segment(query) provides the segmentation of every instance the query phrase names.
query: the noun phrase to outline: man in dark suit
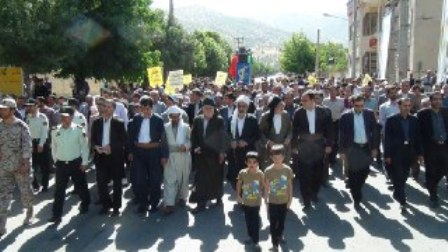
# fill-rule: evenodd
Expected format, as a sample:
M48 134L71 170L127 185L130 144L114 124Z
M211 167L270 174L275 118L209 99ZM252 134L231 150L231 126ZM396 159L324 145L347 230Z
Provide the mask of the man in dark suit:
M422 160L422 152L419 126L417 117L410 114L410 111L412 106L410 98L401 98L398 102L400 109L400 113L388 118L385 127L385 132L384 153L385 161L391 168L391 178L394 188L393 198L400 203L402 214L407 213L406 206L406 202L405 185L410 172L411 166L416 163L417 159Z
M439 92L435 92L430 95L431 108L421 110L417 115L419 123L423 148L423 153L426 170L426 186L430 195L430 206L434 208L439 207L439 201L437 193L437 186L440 180L447 174L448 160L448 146L447 142L448 128L448 110L442 107L442 101L443 95Z
M224 167L225 155L228 145L228 138L224 127L224 123L222 118L216 110L215 105L213 100L209 98L205 98L203 102L203 114L199 115L194 119L191 135L192 148L195 158L196 173L192 192L189 201L197 204L196 208L192 209L192 213L195 214L201 211L205 210L206 204L208 200L216 199L216 204L222 205L223 187Z
M230 120L232 119L230 119L234 113L235 107L235 100L236 98L234 94L233 93L229 93L225 95L224 100L226 106L221 109L220 111L220 115L221 115L224 121L224 125L225 129L228 129L229 128Z
M140 100L140 114L135 116L129 126L129 160L133 161L134 176L136 197L139 205L138 212L145 215L149 205L151 206L150 210L151 214L157 211L161 196L161 186L163 175L162 167L166 164L168 156L168 150L166 144L162 142L162 137L165 133L163 119L152 112L152 108L153 102L151 98L147 96L143 96Z
M115 110L115 102L112 100L106 100L102 109L103 115L92 123L91 138L91 145L95 152L94 155L94 162L96 167L98 188L101 204L102 202L103 207L99 214L107 214L110 209L113 208L113 215L118 217L122 199L122 184L121 180L123 176L124 162L124 153L126 144L127 136L123 122L117 118L113 118L113 114ZM110 198L108 187L108 183L111 179L113 182L113 199Z
M240 95L236 101L237 109L231 118L228 129L228 133L230 134L232 139L231 144L231 148L227 154L228 162L228 166L227 179L235 190L236 186L236 179L241 169L244 169L246 165L245 163L246 153L250 151L255 151L255 143L259 138L259 129L257 119L252 115L247 113L250 103L250 99L244 95Z
M314 92L310 90L304 93L301 98L302 106L295 112L293 122L293 141L296 143L291 146L297 146L298 152L298 176L300 184L300 190L302 195L304 206L304 210L310 209L312 201L316 202L318 200L317 195L323 180L323 172L324 158L325 154L331 153L333 143L332 124L331 116L325 108L316 105L314 99Z
M343 114L340 121L339 140L340 156L344 163L344 172L348 178L348 184L354 203L355 210L360 210L360 203L362 199L362 187L368 177L370 170L370 165L375 157L377 156L380 139L379 129L375 117L374 112L370 110L364 109L364 98L362 95L352 96L351 100L354 108Z
M201 102L202 97L202 93L200 89L196 88L194 90L193 88L190 98L190 103L185 109L185 110L187 113L189 120L189 124L192 125L193 123L194 118L198 115L202 107L202 100Z

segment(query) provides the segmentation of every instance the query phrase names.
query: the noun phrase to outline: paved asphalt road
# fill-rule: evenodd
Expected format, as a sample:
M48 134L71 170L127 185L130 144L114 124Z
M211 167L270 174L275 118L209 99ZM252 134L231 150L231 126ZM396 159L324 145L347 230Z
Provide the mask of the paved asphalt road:
M246 234L243 211L235 205L235 198L231 189L227 184L223 207L211 206L208 211L193 216L184 208L177 209L175 213L167 217L160 213L153 214L147 217L138 217L135 206L127 204L131 195L130 188L125 189L123 215L118 218L97 215L100 207L92 205L87 215L77 215L79 202L76 196L68 196L65 206L65 213L62 223L56 227L46 222L51 213L53 186L47 194L38 194L35 223L29 227L20 226L25 214L21 210L20 201L14 201L8 221L8 233L0 241L0 251L117 251L231 251L251 251L251 247L245 246L242 241L246 240ZM354 251L442 251L448 250L448 213L447 188L440 186L441 207L435 210L428 208L428 194L421 185L410 178L407 189L410 206L410 215L401 216L397 203L393 201L382 173L372 172L364 189L364 210L359 213L355 211L349 194L339 176L331 176L330 187L321 189L320 201L309 214L304 214L299 199L298 183L295 181L295 198L286 220L285 236L287 243L282 246L283 251L331 251L335 250ZM271 246L269 238L269 227L266 215L266 209L262 207L262 229L260 235L262 251L267 251ZM91 197L96 198L96 188L93 183L94 175L92 171L89 176Z

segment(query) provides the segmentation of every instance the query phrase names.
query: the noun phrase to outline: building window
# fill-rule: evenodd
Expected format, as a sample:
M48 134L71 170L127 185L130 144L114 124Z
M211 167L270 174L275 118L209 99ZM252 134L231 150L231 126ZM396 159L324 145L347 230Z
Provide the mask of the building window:
M366 13L363 19L363 36L367 36L372 35L376 33L378 28L378 13Z
M374 74L376 74L377 70L377 53L375 52L366 52L363 57L363 73L367 73L371 75Z

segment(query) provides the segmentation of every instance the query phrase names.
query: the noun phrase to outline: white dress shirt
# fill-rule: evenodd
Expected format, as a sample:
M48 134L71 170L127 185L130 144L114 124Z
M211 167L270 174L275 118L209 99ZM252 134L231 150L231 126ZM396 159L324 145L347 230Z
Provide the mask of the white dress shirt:
M119 102L115 102L116 106L114 113L114 114L124 122L125 128L126 129L127 129L128 121L129 121L128 116L128 111L123 103Z
M150 132L150 118L144 118L141 125L141 129L140 127L138 142L141 143L148 143L151 141Z
M110 132L111 118L107 119L107 120L103 118L103 131L102 142L102 146L106 146L110 144Z
M244 118L239 118L238 116L237 122L238 136L241 137L244 126L244 124L246 116L242 117Z
M280 114L275 114L273 118L273 127L274 125L275 134L280 134L280 132L282 125L282 115Z
M311 134L315 134L315 127L316 117L315 108L311 110L306 110L307 117L309 126L309 133Z
M365 144L367 143L367 139L365 129L364 118L363 113L359 113L353 112L354 114L354 142L360 144Z

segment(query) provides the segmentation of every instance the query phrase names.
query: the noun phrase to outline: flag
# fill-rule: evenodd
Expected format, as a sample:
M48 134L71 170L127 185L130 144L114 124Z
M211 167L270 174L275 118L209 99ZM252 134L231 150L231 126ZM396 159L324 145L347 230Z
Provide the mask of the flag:
M231 62L228 72L229 74L233 79L236 78L237 72L238 59L238 55L237 54L233 54L231 57Z

